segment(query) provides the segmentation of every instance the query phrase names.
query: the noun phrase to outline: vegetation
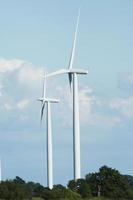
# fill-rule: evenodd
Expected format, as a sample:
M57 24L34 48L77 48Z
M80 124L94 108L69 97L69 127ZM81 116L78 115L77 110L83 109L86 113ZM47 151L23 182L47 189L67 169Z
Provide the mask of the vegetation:
M98 172L92 173L87 174L84 179L78 179L77 181L71 180L68 183L67 187L65 187L61 185L55 185L53 189L51 190L45 187L44 187L38 183L30 182L25 182L24 180L17 176L14 180L10 180L2 181L0 184L0 200L132 200L133 198L133 177L128 175L122 175L118 170L110 168L106 166L104 166L100 168Z

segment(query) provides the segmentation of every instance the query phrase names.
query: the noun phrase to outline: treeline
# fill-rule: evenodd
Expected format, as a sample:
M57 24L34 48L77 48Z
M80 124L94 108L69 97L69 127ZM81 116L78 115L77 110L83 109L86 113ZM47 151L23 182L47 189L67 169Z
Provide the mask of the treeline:
M104 197L113 200L133 200L133 177L131 176L119 174L121 173L118 170L110 168L106 166L104 166L100 168L98 172L92 173L87 174L84 179L79 179L76 181L73 180L69 181L67 187L66 187L62 185L55 185L53 189L49 190L48 188L44 187L38 183L30 182L26 182L22 179L20 177L16 177L14 180L10 180L2 181L0 184L0 199L5 200L33 200L33 198L37 197L46 200L75 200L90 199L93 197Z

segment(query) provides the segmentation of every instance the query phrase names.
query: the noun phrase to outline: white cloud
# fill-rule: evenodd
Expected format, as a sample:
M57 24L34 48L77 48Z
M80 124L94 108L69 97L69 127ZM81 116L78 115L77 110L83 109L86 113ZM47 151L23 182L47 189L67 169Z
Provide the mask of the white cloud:
M3 95L1 99L1 104L5 110L9 111L10 110L15 110L17 113L17 109L22 110L27 108L32 98L36 99L37 91L40 95L42 85L42 81L44 72L44 68L35 66L31 63L27 61L16 59L7 60L5 59L0 59L0 69L2 80L1 80L0 94ZM96 125L103 126L113 126L121 122L120 118L116 116L112 116L108 113L106 114L100 111L106 107L103 102L93 95L93 90L88 87L84 87L79 89L79 100L80 116L81 124L90 124L96 126ZM52 81L48 83L49 87L52 86L53 88L46 92L52 91L51 95L53 98L55 93L55 97L60 99L60 104L59 102L58 108L59 118L61 119L63 118L62 122L65 126L68 125L72 125L72 109L73 105L72 100L72 93L70 93L69 87L63 86L60 83L57 85L61 85L56 87L57 82ZM125 110L122 112L126 113L128 108L128 115L133 115L130 108L126 105L126 112ZM6 79L7 73L3 72L15 72L15 76L12 76L8 73L8 79ZM115 109L116 103L112 102L111 108ZM132 104L132 100L130 100L129 104ZM14 92L15 83L16 85L16 89ZM8 85L2 85L6 83ZM22 99L20 101L17 99Z
M125 83L132 85L133 85L133 73L125 73L125 74L121 76L121 80Z
M0 73L10 72L9 71L11 72L15 70L20 69L25 63L25 61L18 59L9 59L11 60L7 59L0 58Z
M83 89L79 90L79 100L80 114L80 118L82 122L84 122L89 121L87 120L91 117L92 109L92 104L93 104L95 100L94 96L92 96L92 89L88 87L84 87L86 88L81 88Z
M20 70L19 75L18 73L18 78L19 82L24 83L28 81L28 82L31 81L36 81L42 78L43 76L44 71L43 68L36 68L31 65L32 66L27 66Z
M94 98L91 93L92 93L92 89L88 87L85 87L79 90L79 101L80 115L82 115L83 120L86 119L86 112L88 116L91 111L91 105L93 101ZM61 105L62 103L66 112L69 110L67 109L72 110L73 106L72 99L72 91L71 93L68 87L64 87L60 86L56 88L57 94L61 100Z
M25 65L24 67L19 70L18 74L17 78L18 76L18 80L19 84L20 84L31 89L36 89L42 86L42 82L44 73L44 68L40 67L36 67L32 65Z
M103 114L95 113L96 114L92 114L90 119L89 121L91 125L94 125L104 127L102 126L107 127L112 127L116 126L116 125L121 123L121 121L122 121L120 117L115 116L111 116Z
M21 110L25 109L28 105L29 105L30 101L29 99L24 99L20 101L17 103L17 108Z
M126 117L133 117L133 97L131 96L132 97L124 98L118 98L111 101L110 106L111 108L116 110L121 114Z
M100 107L104 108L105 105L97 98L93 95L93 91L91 88L87 87L82 87L84 88L79 89L79 101L80 115L81 125L88 125L106 127L113 127L118 124L121 123L121 118L116 116L111 116L108 114L101 113L97 111L94 111L93 107L97 106ZM56 92L61 100L59 105L60 109L60 111L59 113L62 120L62 125L66 127L68 127L72 126L72 106L73 108L72 99L72 92L71 94L68 87L66 87L61 86L57 88L57 92Z
M13 106L12 108L12 105L6 102L5 104L4 102L3 108L8 111L12 110Z
M19 82L19 84L26 86L30 86L30 88L34 88L37 84L37 86L41 83L44 72L44 68L43 67L35 66L30 62L24 60L18 59L6 59L0 58L0 73L5 74L5 72L13 72L17 70L17 80L15 80ZM1 87L0 89L1 91ZM2 82L1 83L2 85Z
M9 60L0 58L0 100L1 120L3 119L6 114L10 112L10 113L9 117L13 118L19 116L19 120L26 121L26 118L27 120L29 116L32 116L32 114L37 108L37 102L33 108L32 110L30 106L29 108L29 103L33 104L33 100L35 104L38 95L37 92L40 94L42 85L42 80L44 71L42 67L35 66L31 63L27 61L18 59L11 59ZM24 110L20 118L20 114L19 110ZM30 109L30 112L26 112L29 111Z
M102 110L104 110L105 104L103 103L103 99L101 100L93 95L93 90L91 88L87 87L83 88L79 91L79 95L80 113L80 118L82 123L91 124L89 125L98 126L112 127L120 123L121 121L120 117L114 116L110 116L109 113L107 114L103 112L98 111L99 107ZM97 106L97 109L93 109L96 108Z
M99 111L93 111L93 106L95 106L102 107L104 110L104 106L102 102L92 94L93 90L88 87L86 87L79 91L79 95L80 111L80 118L82 123L91 124L89 125L98 126L112 127L121 122L121 120L120 118L116 116L112 116L98 112Z
M0 98L2 95L3 86L2 83L0 83Z

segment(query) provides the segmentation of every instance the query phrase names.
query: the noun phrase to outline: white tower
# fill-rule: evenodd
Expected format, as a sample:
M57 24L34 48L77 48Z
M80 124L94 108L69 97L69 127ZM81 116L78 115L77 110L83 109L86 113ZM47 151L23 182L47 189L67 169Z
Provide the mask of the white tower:
M79 13L77 21L73 44L70 58L69 65L68 69L62 69L47 75L47 77L56 76L54 75L68 74L70 87L70 89L73 84L73 160L74 176L74 180L80 179L81 177L80 157L80 128L79 111L79 105L78 88L78 75L84 75L88 73L88 71L80 69L75 69L73 68L73 64L75 52L75 51L77 36L79 22L80 12L79 10Z
M47 98L45 97L46 89L46 75L44 79L43 90L43 97L38 99L38 100L42 102L41 117L41 121L42 121L44 109L45 107L45 103L47 107L46 117L47 119L47 140L46 138L47 146L47 187L50 189L54 188L53 187L53 163L52 146L52 131L51 114L51 105L52 103L56 103L60 102L56 99Z

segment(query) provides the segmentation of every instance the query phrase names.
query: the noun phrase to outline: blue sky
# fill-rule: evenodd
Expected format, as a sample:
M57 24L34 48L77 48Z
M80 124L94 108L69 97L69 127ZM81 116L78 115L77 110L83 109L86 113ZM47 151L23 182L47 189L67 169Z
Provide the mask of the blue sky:
M81 13L74 67L88 69L90 73L86 76L79 77L79 94L80 108L81 130L81 152L82 178L86 174L96 170L103 165L108 165L118 169L123 173L132 175L133 161L132 149L133 131L133 62L132 58L133 42L133 28L132 24L133 20L133 1L115 0L109 1L67 0L37 0L20 1L14 0L1 0L0 3L0 107L0 152L2 160L2 171L3 179L13 178L17 175L27 180L37 181L46 186L46 144L45 121L40 127L40 105L36 100L42 94L42 75L44 71L51 72L57 69L68 66L76 20L79 6L81 6ZM47 94L52 97L60 98L60 104L52 106L53 124L54 169L54 183L66 184L68 180L73 179L72 156L72 103L67 78L63 76L48 81L48 89Z

